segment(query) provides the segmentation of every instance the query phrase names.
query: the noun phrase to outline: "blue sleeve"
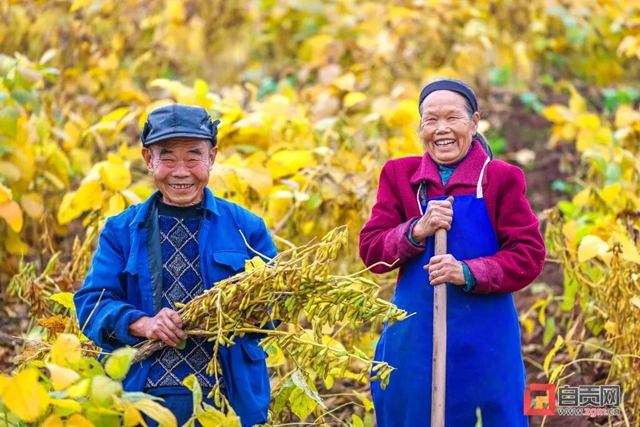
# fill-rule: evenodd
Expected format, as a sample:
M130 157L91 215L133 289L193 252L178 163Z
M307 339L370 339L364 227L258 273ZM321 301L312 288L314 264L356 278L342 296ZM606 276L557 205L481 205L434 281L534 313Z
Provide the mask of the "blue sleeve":
M465 292L470 292L475 288L476 284L476 280L466 263L462 262L462 266L465 279L465 289L464 287Z
M97 345L107 350L111 350L126 345L135 345L144 339L128 334L129 325L147 314L126 302L125 279L123 272L126 265L122 248L118 243L117 232L114 228L111 219L107 221L100 235L98 245L93 257L92 264L85 278L83 285L74 295L74 301L80 327L85 335Z
M249 238L248 238L251 248L271 259L277 255L277 251L271 235L262 218L256 216L250 219L250 227ZM265 263L270 260L264 259Z

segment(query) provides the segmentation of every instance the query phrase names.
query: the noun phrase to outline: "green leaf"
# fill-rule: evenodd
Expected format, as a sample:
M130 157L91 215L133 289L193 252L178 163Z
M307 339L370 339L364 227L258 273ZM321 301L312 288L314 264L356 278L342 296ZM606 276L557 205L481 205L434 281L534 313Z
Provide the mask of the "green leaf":
M307 207L309 210L313 210L318 208L322 205L323 201L322 195L319 193L313 193L307 201Z
M88 378L92 378L98 375L105 375L104 369L100 363L95 358L89 357L83 357L78 371L83 377Z
M19 111L14 107L10 106L6 106L0 109L0 131L1 133L10 137L15 138L17 134L17 122L20 116Z
M183 383L188 389L192 391L193 399L193 413L197 415L202 412L202 391L201 387L194 374L192 374L184 379Z
M289 398L292 392L296 387L290 379L285 382L285 383L280 389L278 393L273 397L273 412L275 416L278 416L284 409L289 401Z
M106 363L105 368L106 373L113 379L120 380L125 377L130 367L137 350L127 346L116 350L111 354Z
M328 410L323 400L317 393L312 383L307 382L301 370L297 370L292 374L291 378L294 384L299 388L303 390L308 397L312 399L320 405L324 410Z
M291 393L289 397L289 401L291 405L292 412L302 420L309 416L312 412L318 405L316 401L307 395L303 389L299 388L295 388Z
M560 307L564 311L570 311L574 304L579 285L576 279L565 275L564 286L564 299Z
M548 345L555 334L555 318L551 317L550 317L546 319L546 323L545 328L543 335L543 344L544 346Z
M129 402L134 403L140 400L147 399L157 401L162 401L163 399L159 397L153 396L149 394L142 392L124 392L121 400L125 400Z
M107 408L111 407L115 397L120 397L123 391L122 384L105 376L98 375L92 379L91 388L91 402L95 404L95 406Z

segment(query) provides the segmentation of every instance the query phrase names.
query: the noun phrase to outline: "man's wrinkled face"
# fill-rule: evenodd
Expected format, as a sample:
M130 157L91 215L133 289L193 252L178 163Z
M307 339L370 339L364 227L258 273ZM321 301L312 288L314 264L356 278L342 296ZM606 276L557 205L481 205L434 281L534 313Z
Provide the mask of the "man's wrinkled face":
M142 149L142 154L145 160L148 170L152 172L155 184L162 194L163 202L170 205L185 207L194 205L203 200L204 190L209 181L210 172L214 164L217 152L217 147L211 147L211 143L207 140L188 138L172 138Z

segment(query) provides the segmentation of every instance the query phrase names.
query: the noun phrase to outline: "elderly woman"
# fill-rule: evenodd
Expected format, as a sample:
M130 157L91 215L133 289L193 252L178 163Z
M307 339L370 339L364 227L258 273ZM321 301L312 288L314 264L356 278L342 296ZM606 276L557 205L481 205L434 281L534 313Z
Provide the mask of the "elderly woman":
M538 222L525 195L525 180L521 169L498 160L491 160L492 154L487 142L477 131L480 118L475 94L468 85L458 80L446 79L430 83L422 90L419 100L420 126L418 130L427 152L422 156L389 160L382 169L376 203L360 237L360 254L365 264L378 274L400 267L393 303L415 315L383 330L376 351L376 360L385 361L396 368L386 389L381 389L378 382L371 383L378 427L428 426L430 422L433 334L433 286L447 286L447 356L445 417L447 426L473 426L476 422L476 408L480 408L483 425L519 427L529 424L523 413L525 381L518 318L512 294L530 284L540 273L544 263L545 249ZM448 254L434 257L434 233L441 228L447 229Z

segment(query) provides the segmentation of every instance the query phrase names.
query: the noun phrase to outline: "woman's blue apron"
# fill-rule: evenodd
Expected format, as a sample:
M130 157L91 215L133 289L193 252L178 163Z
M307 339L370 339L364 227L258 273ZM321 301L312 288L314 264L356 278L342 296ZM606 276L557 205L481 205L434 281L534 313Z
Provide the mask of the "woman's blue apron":
M447 283L447 343L445 424L449 427L476 426L476 408L480 408L483 427L519 427L529 425L524 413L525 374L520 341L520 329L512 294L495 294L477 295L465 292L464 287ZM372 381L371 387L378 427L426 427L430 426L431 410L433 323L433 288L430 284L428 274L423 268L434 255L434 236L427 239L425 252L405 265L392 302L401 308L414 315L388 328L386 324L377 346L375 360L385 361L395 368L386 389L380 389L380 381ZM494 255L500 248L483 198L481 182L488 159L480 174L475 195L454 196L452 225L447 234L448 252L458 260L464 260ZM425 194L421 199L419 190L418 203L423 214L429 200L441 200L446 197L427 199Z

